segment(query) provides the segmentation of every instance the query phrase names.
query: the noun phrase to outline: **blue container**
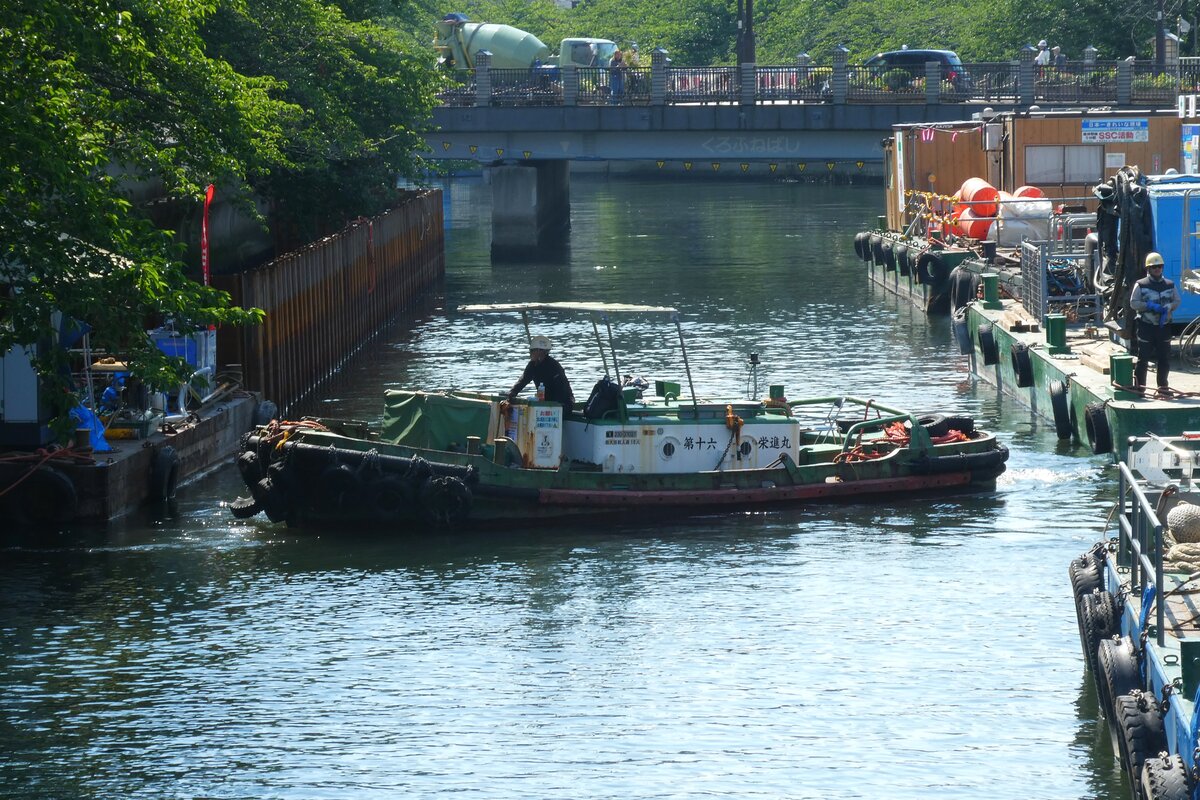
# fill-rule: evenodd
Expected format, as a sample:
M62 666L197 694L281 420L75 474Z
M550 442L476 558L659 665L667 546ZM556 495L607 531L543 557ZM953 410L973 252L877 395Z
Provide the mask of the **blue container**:
M1189 233L1200 230L1200 175L1164 175L1148 177L1147 191L1153 219L1155 249L1164 258L1164 276L1174 281L1182 296L1182 303L1171 318L1174 323L1186 323L1200 316L1200 294L1194 293L1200 290L1200 239ZM1185 240L1188 274L1184 275L1185 257Z
M153 340L158 349L169 356L183 358L194 367L198 367L198 354L197 343L194 337L181 335L173 335L165 332L153 334Z

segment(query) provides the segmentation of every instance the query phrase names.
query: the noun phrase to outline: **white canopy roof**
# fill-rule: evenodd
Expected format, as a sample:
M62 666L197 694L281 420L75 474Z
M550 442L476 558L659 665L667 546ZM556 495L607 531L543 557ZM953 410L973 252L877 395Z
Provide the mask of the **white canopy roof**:
M676 313L676 309L668 307L596 302L547 302L543 303L530 302L524 303L481 304L460 306L458 310L465 313L509 312L550 311L620 313Z

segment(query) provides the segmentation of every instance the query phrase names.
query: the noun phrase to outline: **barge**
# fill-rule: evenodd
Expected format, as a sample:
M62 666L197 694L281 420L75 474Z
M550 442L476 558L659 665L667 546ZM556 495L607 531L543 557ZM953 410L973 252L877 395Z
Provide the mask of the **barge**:
M928 149L909 126L899 126L887 151L892 155L886 228L858 233L854 243L872 281L931 313L952 313L955 345L975 375L1017 399L1053 426L1059 438L1085 440L1094 454L1116 453L1116 445L1131 436L1200 430L1200 354L1195 348L1200 316L1200 245L1191 233L1200 225L1200 177L1174 173L1144 175L1138 168L1118 163L1112 144L1092 141L1104 130L1137 138L1127 146L1161 167L1169 147L1175 148L1169 163L1196 169L1194 138L1200 131L1176 118L1101 115L1079 112L1043 118L1041 128L1030 128L1031 120L1009 116L948 126L961 137L942 137L940 148ZM1141 387L1135 382L1136 340L1128 297L1150 250L1162 253L1166 272L1185 298L1171 321L1174 345L1169 387L1163 392ZM969 168L994 176L1003 187L1031 177L1038 150L1056 148L1095 160L1110 177L1096 185L1063 183L998 190L984 178L965 177L948 196L914 184L922 170L940 162L945 169L939 183Z
M1190 800L1196 790L1200 738L1197 705L1200 700L1200 492L1200 438L1193 434L1185 437L1142 437L1134 439L1118 465L1119 479L1114 518L1117 530L1071 562L1068 571L1074 599L1083 658L1111 737L1114 755L1129 780L1134 800Z
M968 417L912 413L850 396L787 400L783 385L772 385L768 398L744 400L701 398L695 392L676 309L593 303L530 303L464 307L467 313L521 313L529 339L529 312L591 313L605 373L586 403L562 403L458 390L386 392L383 425L377 429L360 422L326 419L270 423L248 436L237 463L251 496L233 500L230 511L243 519L261 514L297 527L373 527L383 531L464 527L513 521L750 509L800 503L859 500L886 495L993 490L1009 454L1005 447ZM644 389L608 378L621 373L609 318L627 313L669 318L679 335L685 381L659 380ZM607 349L599 333L598 317L609 331Z

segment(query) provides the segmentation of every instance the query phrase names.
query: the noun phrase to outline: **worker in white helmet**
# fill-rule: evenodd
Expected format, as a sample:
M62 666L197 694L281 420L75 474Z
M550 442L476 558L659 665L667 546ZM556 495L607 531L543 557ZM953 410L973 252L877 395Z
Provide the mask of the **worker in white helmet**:
M543 400L561 403L568 412L574 404L573 393L563 368L559 362L549 355L551 344L549 339L542 335L531 336L529 348L530 359L518 381L508 393L508 401L512 402L523 388L533 382Z
M1048 66L1050 63L1050 59L1051 55L1048 49L1048 43L1044 38L1037 43L1038 51L1034 59L1034 64L1040 66Z

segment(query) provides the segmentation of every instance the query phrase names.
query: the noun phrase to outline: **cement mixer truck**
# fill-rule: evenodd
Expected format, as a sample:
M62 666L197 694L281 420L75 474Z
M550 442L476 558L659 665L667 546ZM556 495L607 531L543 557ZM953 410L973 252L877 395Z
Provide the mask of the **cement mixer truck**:
M439 54L438 65L450 69L474 69L476 55L485 50L492 53L491 67L497 69L527 69L542 66L556 75L558 67L570 64L579 67L606 67L617 48L615 43L606 39L576 37L562 39L558 54L552 55L547 46L532 34L509 25L470 22L465 15L453 12L437 23L437 32L433 43Z

